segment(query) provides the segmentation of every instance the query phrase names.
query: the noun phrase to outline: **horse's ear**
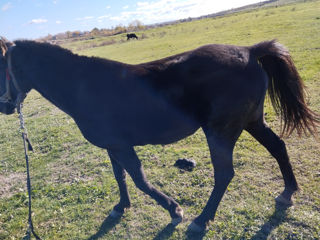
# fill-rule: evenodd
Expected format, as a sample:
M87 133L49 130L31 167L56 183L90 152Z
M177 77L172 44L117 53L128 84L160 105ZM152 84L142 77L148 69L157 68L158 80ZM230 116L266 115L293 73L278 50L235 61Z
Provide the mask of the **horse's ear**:
M8 49L5 41L3 37L0 37L0 57L4 57Z
M1 36L0 37L0 58L1 56L4 57L10 46L14 45L13 43L9 41L5 38Z

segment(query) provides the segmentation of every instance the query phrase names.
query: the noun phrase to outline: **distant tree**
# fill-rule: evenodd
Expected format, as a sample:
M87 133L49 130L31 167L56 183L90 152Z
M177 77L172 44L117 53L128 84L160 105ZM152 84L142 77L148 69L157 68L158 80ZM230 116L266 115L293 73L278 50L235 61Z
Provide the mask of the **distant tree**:
M39 38L36 40L43 42L51 42L49 41L54 40L52 35L50 34L47 35L47 36Z
M66 31L65 36L66 34L66 38L71 38L72 36L72 32L70 31Z
M128 26L128 31L134 31L143 30L145 27L141 21L139 20L135 20L131 22L130 22Z
M100 30L99 29L95 27L95 28L92 29L90 33L91 36L98 36L100 34Z
M56 35L56 39L63 39L67 38L67 37L66 33L60 33Z
M52 38L53 38L51 34L49 34L43 39L47 40L45 41L52 40Z
M72 32L72 37L77 37L81 36L81 32L77 30L77 31Z
M109 36L113 34L113 30L111 29L100 29L100 34L105 36Z
M114 32L114 34L124 33L128 31L127 30L126 27L121 24L119 24L119 25L115 27Z

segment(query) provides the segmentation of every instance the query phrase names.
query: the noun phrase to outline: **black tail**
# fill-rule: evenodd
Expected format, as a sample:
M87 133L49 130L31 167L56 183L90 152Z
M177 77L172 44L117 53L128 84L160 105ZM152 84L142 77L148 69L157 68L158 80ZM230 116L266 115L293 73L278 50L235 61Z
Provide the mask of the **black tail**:
M299 75L291 57L288 51L284 46L274 40L272 41L265 41L251 47L250 49L251 53L255 56L269 76L269 81L268 92L275 110L281 117L284 123L280 134L288 136L296 129L299 136L303 133L307 134L309 133L316 137L318 128L320 121L319 115L309 109L305 101L305 87L301 78Z

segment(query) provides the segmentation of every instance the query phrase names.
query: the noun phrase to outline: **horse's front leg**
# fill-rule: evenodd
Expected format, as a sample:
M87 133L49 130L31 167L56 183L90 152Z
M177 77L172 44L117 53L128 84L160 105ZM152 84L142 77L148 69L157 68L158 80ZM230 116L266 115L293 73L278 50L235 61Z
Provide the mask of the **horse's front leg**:
M202 212L189 226L188 230L194 232L201 232L205 230L207 225L209 221L214 219L218 206L226 190L234 175L232 155L235 142L241 132L240 130L238 131L234 130L233 133L220 134L212 131L209 129L203 129L206 135L211 156L212 163L214 167L214 175L215 183L214 188L208 201L205 207Z
M172 219L172 224L175 225L179 224L182 220L183 215L183 211L177 202L163 193L158 190L152 185L147 180L142 166L140 161L137 156L133 148L134 147L123 147L125 148L113 149L109 149L108 152L109 154L116 163L126 170L131 177L137 187L142 191L157 201L157 203L167 210L168 210Z
M120 202L114 207L112 212L110 214L111 217L117 218L123 215L125 209L130 207L130 199L129 194L127 189L126 178L126 173L123 167L116 162L113 158L112 154L108 153L112 164L113 170L113 172L119 187L120 197Z

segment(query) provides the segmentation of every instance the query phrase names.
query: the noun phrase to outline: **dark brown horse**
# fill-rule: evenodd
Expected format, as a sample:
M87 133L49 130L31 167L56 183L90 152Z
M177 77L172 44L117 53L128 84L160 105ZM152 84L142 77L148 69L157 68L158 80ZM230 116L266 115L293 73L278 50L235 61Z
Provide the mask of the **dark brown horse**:
M188 228L194 231L203 231L210 220L214 218L219 203L234 174L232 158L234 146L242 131L246 130L265 147L278 162L284 179L284 190L275 200L288 205L292 204L291 197L298 187L284 143L265 123L263 108L265 96L268 88L273 105L284 121L282 134L290 135L295 128L300 135L305 131L315 135L320 118L306 106L304 94L304 86L287 50L275 41L266 41L247 47L224 45L208 45L183 53L156 61L135 65L131 65L99 58L79 56L57 46L29 41L18 41L11 43L1 39L0 70L0 112L11 115L18 104L31 89L35 89L55 105L73 118L86 139L96 146L107 149L120 190L120 201L114 208L110 215L116 217L121 216L131 205L126 183L126 172L130 175L137 187L154 199L169 212L174 226L182 220L183 211L176 201L159 191L147 181L142 165L135 152L133 147L137 145L154 144L166 144L174 142L193 134L197 129L202 128L206 136L214 169L215 186L205 208Z
M127 40L130 40L132 38L138 39L137 35L134 33L131 33L127 34Z

